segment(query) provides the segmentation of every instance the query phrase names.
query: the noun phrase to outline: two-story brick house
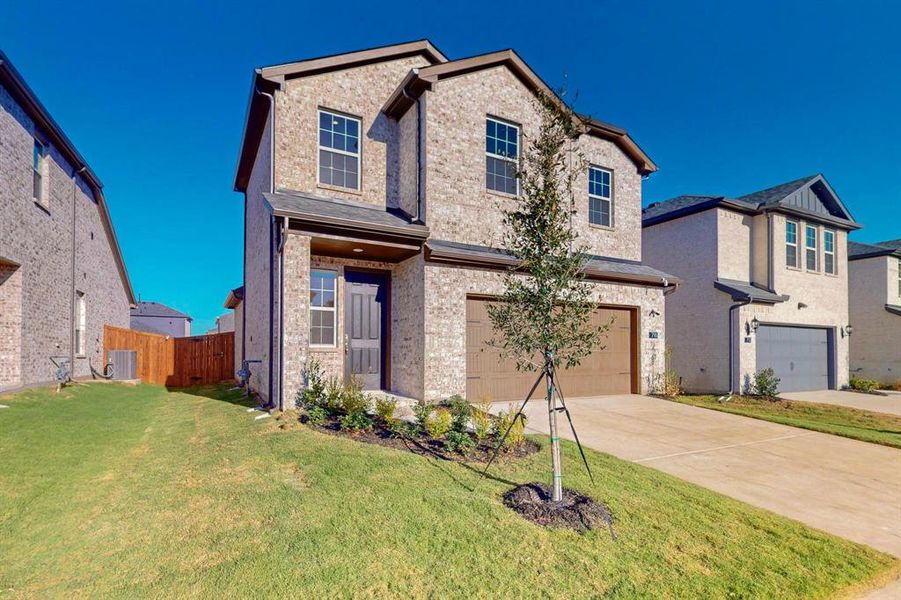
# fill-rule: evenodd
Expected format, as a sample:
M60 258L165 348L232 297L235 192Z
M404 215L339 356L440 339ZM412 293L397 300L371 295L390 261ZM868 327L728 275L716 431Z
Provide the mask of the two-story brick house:
M875 380L888 385L901 385L901 238L870 244L849 242L849 307L853 333L850 339L850 363L852 375Z
M511 164L536 131L539 119L533 101L536 91L551 91L512 50L450 61L427 40L257 69L255 73L235 185L245 196L245 261L242 338L243 359L263 361L253 366L255 386L275 407L289 406L302 383L304 363L315 356L332 375L361 377L366 386L416 398L438 399L457 393L503 400L523 396L534 376L517 373L483 345L490 332L484 304L503 292L502 276L512 259L500 250L502 208L512 203L518 189ZM575 186L581 191L572 225L595 256L587 268L602 319L614 320L604 347L565 379L569 395L642 392L662 370L664 359L664 291L673 287L666 274L641 264L641 182L657 168L624 130L593 120L577 144L591 165Z
M104 324L127 328L133 293L102 191L101 182L7 58L0 51L0 390L53 381L57 370L52 360L72 364L74 377L90 376L90 365L101 367Z
M781 380L780 391L838 388L848 382L849 333L847 232L860 227L823 176L817 174L735 198L720 196L681 196L651 205L643 211L643 245L646 263L674 274L683 281L678 292L667 297L667 339L673 350L673 365L688 390L700 392L744 391L755 373L770 366Z

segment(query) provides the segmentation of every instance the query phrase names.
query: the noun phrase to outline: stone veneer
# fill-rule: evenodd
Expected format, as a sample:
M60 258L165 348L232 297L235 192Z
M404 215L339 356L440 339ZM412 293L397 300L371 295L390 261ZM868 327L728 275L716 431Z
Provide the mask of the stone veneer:
M83 377L90 375L89 362L98 367L102 364L103 326L129 327L129 301L92 191L81 178L74 175L73 169L55 146L49 146L45 172L46 202L40 205L32 199L32 163L35 123L4 88L0 85L0 264L6 265L0 273L0 362L14 361L15 365L3 367L0 377L0 388L54 382L56 370L49 357L68 358L72 347L73 317L73 289L86 295L85 354L75 358L74 376ZM20 265L11 273L10 264Z

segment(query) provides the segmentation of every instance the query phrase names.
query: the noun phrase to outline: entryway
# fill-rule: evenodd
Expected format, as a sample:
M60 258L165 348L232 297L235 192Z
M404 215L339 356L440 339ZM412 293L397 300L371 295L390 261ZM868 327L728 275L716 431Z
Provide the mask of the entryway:
M345 269L345 318L344 329L345 377L348 382L355 376L365 390L390 389L387 379L388 365L388 355L386 351L390 343L388 320L390 312L389 300L390 282L389 273L382 271L370 271Z

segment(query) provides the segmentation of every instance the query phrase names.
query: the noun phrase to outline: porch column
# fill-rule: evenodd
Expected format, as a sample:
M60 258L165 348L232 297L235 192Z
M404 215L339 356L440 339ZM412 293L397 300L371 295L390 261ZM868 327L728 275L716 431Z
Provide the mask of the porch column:
M283 275L284 295L284 399L286 408L294 408L295 398L303 383L303 368L308 357L309 333L310 236L289 232L284 249L284 271Z

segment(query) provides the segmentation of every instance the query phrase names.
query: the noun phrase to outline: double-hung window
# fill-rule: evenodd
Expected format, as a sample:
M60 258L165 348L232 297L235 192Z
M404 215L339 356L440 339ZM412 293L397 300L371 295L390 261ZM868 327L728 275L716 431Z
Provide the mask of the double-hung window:
M77 291L75 301L75 327L74 331L75 345L75 355L80 356L84 356L86 352L86 301L84 292Z
M834 275L837 271L835 257L835 231L826 229L823 233L823 243L824 269L825 273Z
M361 121L356 118L319 109L319 183L356 190L360 188L360 142Z
M612 209L613 205L612 188L612 171L590 165L588 175L589 211L589 224L612 227Z
M818 271L818 249L817 245L818 241L818 232L817 227L808 224L805 229L805 251L806 269L809 271Z
M786 221L786 237L785 241L786 247L786 266L794 268L798 268L798 223L793 221Z
M519 130L517 126L494 119L488 118L486 122L486 189L514 195L518 195L518 187L517 168L519 141Z
M310 345L315 346L335 347L336 343L336 294L337 274L333 271L312 270L311 274L310 287Z
M37 202L44 204L45 195L44 168L46 153L46 148L42 142L35 138L33 146L33 199Z

